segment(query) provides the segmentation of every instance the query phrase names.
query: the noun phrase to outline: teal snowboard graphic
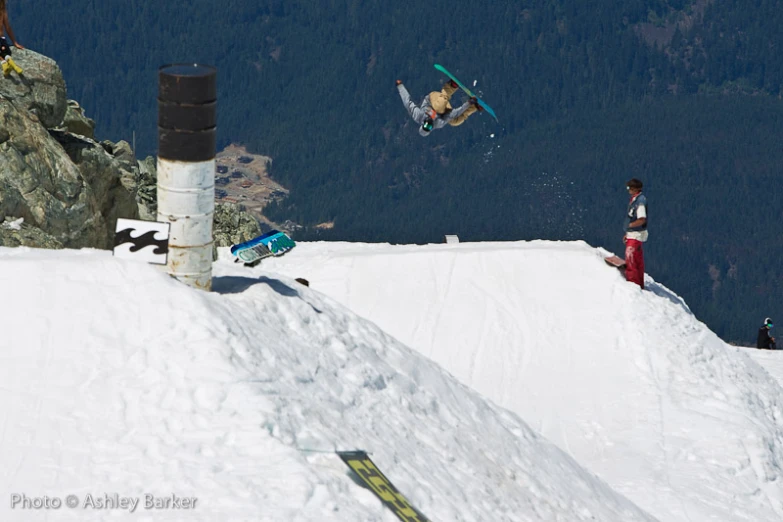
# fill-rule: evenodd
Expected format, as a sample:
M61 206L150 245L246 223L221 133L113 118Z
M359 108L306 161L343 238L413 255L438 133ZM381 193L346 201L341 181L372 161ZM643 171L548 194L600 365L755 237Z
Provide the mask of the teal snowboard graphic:
M451 79L467 94L471 97L475 97L479 105L498 122L497 117L493 109L482 100L479 98L469 89L463 84L452 74L442 66L438 64L435 64L434 67L439 71L447 75Z
M246 264L252 264L258 262L262 259L271 256L278 256L282 255L294 247L295 243L286 233L276 230L272 230L264 234L253 239L240 244L233 245L230 250L232 254L238 258L236 261L242 261Z

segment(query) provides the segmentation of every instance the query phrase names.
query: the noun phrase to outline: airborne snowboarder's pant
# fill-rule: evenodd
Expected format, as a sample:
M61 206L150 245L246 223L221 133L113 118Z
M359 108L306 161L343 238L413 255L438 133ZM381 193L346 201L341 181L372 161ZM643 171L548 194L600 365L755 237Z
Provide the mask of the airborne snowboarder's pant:
M458 88L453 86L448 82L446 82L441 91L434 91L429 94L430 103L433 109L439 114L442 114L453 109L450 103L451 98Z
M458 87L453 86L447 81L441 91L434 91L429 94L430 103L433 109L440 115L452 110L450 100L453 95L458 89ZM471 105L460 115L448 121L449 125L454 126L458 126L465 122L469 116L476 112L478 107Z
M465 122L467 118L477 111L477 105L471 105L460 115L454 118L449 121L449 125L454 126L458 126Z
M626 277L627 281L635 283L644 289L644 260L642 247L643 243L634 239L626 239L625 259L626 265Z

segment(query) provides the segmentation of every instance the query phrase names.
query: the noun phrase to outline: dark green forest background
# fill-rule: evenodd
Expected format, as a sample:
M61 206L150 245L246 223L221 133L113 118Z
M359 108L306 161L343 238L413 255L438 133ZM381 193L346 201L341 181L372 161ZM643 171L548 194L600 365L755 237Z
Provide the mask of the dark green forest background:
M783 119L783 8L774 0L603 0L599 3L574 0L498 1L486 4L457 0L420 3L373 0L244 0L169 2L133 0L86 0L77 4L55 0L9 0L10 20L21 43L56 60L64 72L70 97L79 101L96 121L98 138L130 140L135 131L139 157L156 153L157 68L170 62L200 62L218 66L220 147L235 142L274 159L270 173L292 191L289 198L265 211L274 220L290 219L306 227L295 238L401 243L442 241L444 234L458 234L462 241L538 239L586 241L621 254L627 179L642 178L649 201L650 239L646 247L646 268L653 277L684 297L696 315L725 340L751 345L764 316L781 317L780 235ZM499 113L499 125L486 115L473 116L466 124L421 139L399 100L393 81L401 78L417 101L444 81L432 63L441 63L477 91ZM320 232L313 225L333 221L334 229Z

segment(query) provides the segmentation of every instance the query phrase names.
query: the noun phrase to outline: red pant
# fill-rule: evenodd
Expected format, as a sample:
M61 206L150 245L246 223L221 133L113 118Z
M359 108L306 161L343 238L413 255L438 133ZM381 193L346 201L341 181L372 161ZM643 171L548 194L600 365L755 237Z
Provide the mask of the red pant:
M644 260L642 247L643 243L637 240L631 239L627 239L625 252L626 272L626 277L627 281L635 283L644 289Z

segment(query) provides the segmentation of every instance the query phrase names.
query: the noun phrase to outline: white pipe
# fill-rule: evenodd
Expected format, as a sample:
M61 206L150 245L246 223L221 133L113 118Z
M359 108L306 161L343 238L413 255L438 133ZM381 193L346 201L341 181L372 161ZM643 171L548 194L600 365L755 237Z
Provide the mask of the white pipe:
M171 226L170 230L167 272L177 279L193 287L205 290L211 290L213 251L213 238L212 231L215 195L214 191L215 159L199 162L186 162L163 159L159 157L157 161L157 177L158 221L169 222Z

